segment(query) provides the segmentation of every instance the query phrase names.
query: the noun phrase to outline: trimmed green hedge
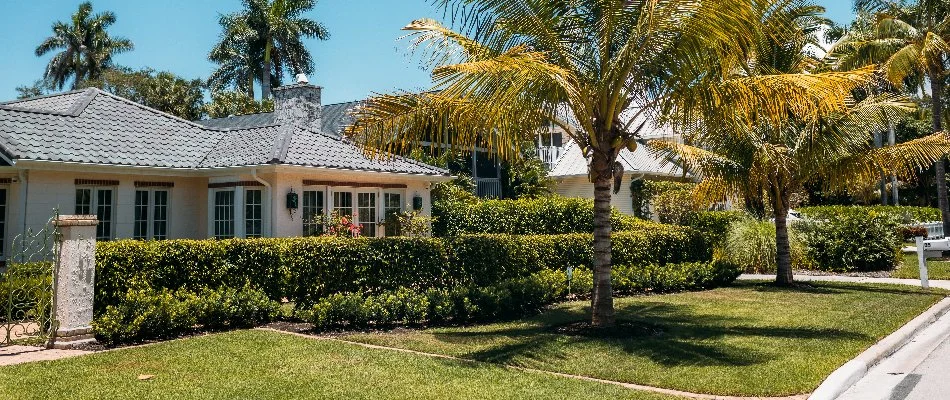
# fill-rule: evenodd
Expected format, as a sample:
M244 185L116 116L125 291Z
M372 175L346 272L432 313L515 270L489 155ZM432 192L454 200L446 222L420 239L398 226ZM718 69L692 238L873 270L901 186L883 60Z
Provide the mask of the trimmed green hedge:
M280 312L280 304L267 298L262 292L246 288L242 289L222 288L217 290L206 289L194 292L184 290L172 291L166 290L140 289L128 291L117 304L108 306L103 313L94 319L93 324L97 338L104 343L111 344L131 343L157 339L166 339L201 330L213 330L251 327L274 320Z
M450 237L465 234L483 234L544 235L550 234L589 233L593 232L593 200L552 196L533 199L505 200L486 200L470 202L442 201L433 204L433 216L436 218L433 225L433 234L438 237ZM613 210L611 221L614 231L630 230L641 226L638 220Z
M824 220L833 219L839 216L858 213L863 214L870 212L887 215L895 219L902 224L911 224L915 223L941 221L941 214L938 208L924 207L902 206L816 206L814 207L804 207L798 210L802 215L813 219Z
M96 313L101 313L107 306L119 304L129 290L145 288L196 291L208 288L247 286L261 291L274 301L286 298L305 307L324 297L337 293L377 294L402 287L419 290L437 287L493 284L503 280L524 277L542 270L592 264L592 235L586 234L524 236L504 235L465 235L449 239L417 238L362 238L358 239L323 237L308 238L207 241L180 240L174 241L121 241L100 243L97 247L97 276ZM711 259L711 250L701 234L689 228L648 223L653 229L614 233L614 263L637 265L702 261Z
M746 214L740 211L705 211L690 214L683 218L683 225L688 226L702 233L706 238L714 247L721 246L725 243L733 224L746 218Z
M515 319L538 312L551 303L569 298L574 293L588 294L593 284L593 275L589 269L581 268L575 270L569 286L565 271L543 270L525 277L504 280L490 285L479 285L450 288L431 288L424 291L402 288L367 296L354 293L339 293L324 298L299 314L303 319L313 324L316 330L343 329L360 329L370 327L385 327L413 325L438 325ZM714 288L734 281L741 272L739 267L723 262L698 262L692 263L669 264L664 266L653 264L642 267L617 266L612 280L616 291L623 293L666 292Z
M470 277L475 284L484 285L507 279L525 276L546 269L563 269L582 265L591 266L593 262L593 236L588 234L546 235L535 235L531 236L483 234L479 235L462 235L449 241L453 256L453 263L462 275ZM712 256L711 247L697 231L686 227L660 225L663 229L651 231L617 232L612 235L613 248L612 261L614 265L634 265L679 263L710 260Z
M835 215L831 218L820 220L800 222L794 225L804 246L805 253L815 268L827 271L874 271L889 270L895 267L900 259L900 250L903 240L900 229L901 224L893 214L880 213L871 208L862 213L851 211Z

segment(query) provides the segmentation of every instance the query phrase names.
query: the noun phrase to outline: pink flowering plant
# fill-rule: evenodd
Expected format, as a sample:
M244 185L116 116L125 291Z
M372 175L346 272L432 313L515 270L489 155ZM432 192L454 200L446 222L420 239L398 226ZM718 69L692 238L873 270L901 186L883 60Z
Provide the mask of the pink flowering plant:
M341 215L338 211L334 211L328 215L320 215L316 216L317 222L324 227L324 236L357 238L361 236L363 227L355 222L355 218L350 215Z

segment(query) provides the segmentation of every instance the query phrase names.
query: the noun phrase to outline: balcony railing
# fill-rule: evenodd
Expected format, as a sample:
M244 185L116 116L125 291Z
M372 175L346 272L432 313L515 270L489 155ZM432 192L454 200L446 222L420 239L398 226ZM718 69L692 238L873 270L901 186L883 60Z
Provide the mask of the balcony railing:
M542 146L538 148L538 156L548 169L549 170L553 169L554 165L561 156L562 148L553 146Z
M477 186L476 192L478 197L485 198L501 198L501 184L500 179L494 178L478 178L475 179Z

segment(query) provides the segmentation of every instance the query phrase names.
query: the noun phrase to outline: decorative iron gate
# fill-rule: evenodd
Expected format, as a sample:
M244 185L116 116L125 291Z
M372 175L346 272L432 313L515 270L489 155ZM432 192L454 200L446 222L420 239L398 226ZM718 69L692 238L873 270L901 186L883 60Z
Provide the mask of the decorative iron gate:
M15 238L12 244L12 253L0 271L0 347L14 345L43 345L49 342L57 328L54 316L55 292L55 267L59 256L56 245L59 235L54 223L56 215L39 231L28 230Z

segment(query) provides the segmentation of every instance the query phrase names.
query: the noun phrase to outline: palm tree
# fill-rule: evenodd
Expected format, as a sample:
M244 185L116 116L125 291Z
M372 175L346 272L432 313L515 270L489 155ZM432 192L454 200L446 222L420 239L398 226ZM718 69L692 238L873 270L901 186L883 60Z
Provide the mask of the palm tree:
M224 91L228 88L233 88L253 99L255 90L254 86L255 82L260 82L263 69L263 53L254 51L254 41L257 36L246 24L246 20L239 17L239 14L229 14L220 16L219 23L223 29L220 41L214 46L209 54L208 59L218 64L218 68L211 74L208 80L208 86L214 91Z
M133 50L134 46L128 39L110 36L107 31L108 27L115 23L117 17L111 12L107 11L94 15L91 2L83 2L69 22L55 22L52 27L53 35L45 39L35 50L36 56L41 57L52 51L59 50L48 64L44 74L44 79L57 89L62 89L69 79L73 78L73 88L77 88L83 80L99 78L104 70L113 68L113 55Z
M215 46L210 57L213 61L224 63L220 69L223 81L241 81L250 82L246 75L253 72L259 72L263 99L268 99L271 94L272 79L281 82L285 70L290 70L293 74L304 73L309 74L313 72L313 59L303 42L303 38L329 39L329 33L323 25L311 19L303 17L304 13L313 9L315 0L243 0L244 10L222 17L220 21L224 29L220 43ZM237 53L242 55L237 61L233 58ZM225 65L231 62L235 64Z
M651 1L607 0L556 0L534 1L485 0L438 0L456 26L455 30L429 18L415 21L404 28L425 65L432 68L433 88L423 93L403 92L373 97L355 113L356 121L347 132L374 154L406 154L426 140L446 143L456 149L491 148L501 159L516 159L520 141L530 140L552 123L565 131L591 158L589 177L595 188L594 231L594 287L592 295L592 325L602 327L615 324L611 285L611 228L609 223L611 190L619 171L616 161L621 149L635 147L643 119L658 116L662 104L675 94L673 83L692 81L674 77L707 69L706 60L692 56L703 48L738 49L750 47L741 31L755 16L749 0L661 0ZM429 127L452 134L431 138Z
M725 59L725 74L712 84L695 86L675 106L686 133L685 144L655 141L648 143L654 151L681 164L684 169L704 178L699 191L711 196L734 195L767 200L774 214L776 234L777 284L790 285L793 281L787 219L791 196L806 183L817 178L834 190L856 182L870 183L880 179L881 171L907 176L950 152L950 138L942 133L886 148L872 148L870 132L885 130L891 121L913 109L913 104L902 96L887 94L856 99L854 93L871 92L876 83L874 68L840 72L822 72L823 65L810 49L819 44L817 34L827 22L821 16L823 9L803 2L786 1L764 13L755 35L757 45L742 58ZM762 86L764 103L748 97L746 81L751 79L784 84Z
M925 85L929 83L933 110L933 132L942 132L945 90L950 58L950 3L946 0L920 0L909 6L901 2L885 0L856 0L855 5L859 12L874 14L869 29L855 29L844 36L832 50L837 66L846 68L881 63L883 72L891 84L898 88L906 88L910 86L926 91ZM947 189L945 160L941 159L935 162L938 202L945 230L950 228L950 202Z

